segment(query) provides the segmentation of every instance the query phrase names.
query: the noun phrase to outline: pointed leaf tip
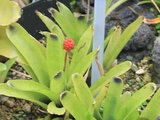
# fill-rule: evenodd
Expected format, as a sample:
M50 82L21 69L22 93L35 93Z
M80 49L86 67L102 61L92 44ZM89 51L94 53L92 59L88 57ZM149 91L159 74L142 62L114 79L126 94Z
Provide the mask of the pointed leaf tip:
M115 84L116 83L121 83L122 81L120 78L116 77L114 79Z
M48 10L53 16L55 14L55 10L52 8L48 9Z
M64 98L67 94L68 93L64 92L61 94L61 100L65 99Z
M11 31L14 30L15 27L12 25L10 25L9 28Z
M54 79L60 78L62 76L62 72L58 72L54 77Z
M51 38L54 38L52 39L57 40L58 39L57 35L53 34L50 34Z

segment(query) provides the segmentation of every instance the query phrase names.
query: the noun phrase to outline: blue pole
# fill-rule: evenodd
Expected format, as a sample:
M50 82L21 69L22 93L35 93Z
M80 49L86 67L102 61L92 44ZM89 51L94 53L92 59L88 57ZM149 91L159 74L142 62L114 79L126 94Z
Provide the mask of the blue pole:
M104 44L105 28L105 16L106 4L106 0L95 0L94 9L94 25L95 31L93 39L93 50L97 49L98 47L99 46L100 46L100 50L98 56L99 59L101 64L103 65L103 52L104 46L103 48ZM92 85L100 76L99 70L95 61L95 59L92 64L92 68L91 83Z

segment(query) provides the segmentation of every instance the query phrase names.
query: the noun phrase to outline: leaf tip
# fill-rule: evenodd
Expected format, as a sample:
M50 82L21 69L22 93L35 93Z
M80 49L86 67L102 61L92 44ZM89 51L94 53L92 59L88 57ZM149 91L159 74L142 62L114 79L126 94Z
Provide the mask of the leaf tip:
M48 10L53 16L55 14L55 10L53 8L49 8Z
M57 72L55 76L54 75L54 79L60 78L62 74L62 72Z
M52 39L57 40L57 35L53 34L50 34L50 36Z
M15 28L13 25L10 25L9 28L12 32Z
M114 82L120 84L122 81L120 78L116 77L114 78Z
M67 94L67 92L63 92L61 95L61 99L62 101Z
M78 78L79 74L77 73L76 73L71 76L74 78Z

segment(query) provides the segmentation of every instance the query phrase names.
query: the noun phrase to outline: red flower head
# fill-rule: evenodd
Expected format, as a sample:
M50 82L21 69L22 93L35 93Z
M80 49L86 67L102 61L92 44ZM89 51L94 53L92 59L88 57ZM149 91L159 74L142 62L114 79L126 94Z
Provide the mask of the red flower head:
M63 49L64 49L69 52L70 52L70 49L71 51L74 47L74 41L71 39L65 39L63 43Z

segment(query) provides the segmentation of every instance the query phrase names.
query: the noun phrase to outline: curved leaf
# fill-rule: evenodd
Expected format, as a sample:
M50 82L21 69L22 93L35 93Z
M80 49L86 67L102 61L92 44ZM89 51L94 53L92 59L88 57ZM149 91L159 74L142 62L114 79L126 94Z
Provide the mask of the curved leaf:
M11 84L17 89L18 89L26 91L30 91L33 92L31 91L39 93L46 95L49 99L50 97L50 100L53 100L54 96L54 95L50 90L50 89L42 84L39 83L31 80L23 80L17 79L19 80L10 80L6 83Z
M40 83L45 84L43 85L49 86L50 82L48 73L47 72L46 60L45 55L45 48L37 41L24 30L19 24L15 23L6 28L7 35L12 43L17 49L24 57L27 62L34 72L38 79Z
M127 61L122 63L121 63L118 65L109 70L106 74L105 72L105 76L101 76L90 88L91 90L93 95L95 96L98 92L100 90L101 90L102 87L106 85L106 84L110 82L110 80L117 76L118 76L124 73L130 69L131 67L131 62Z
M49 103L47 107L47 111L51 114L59 115L63 115L65 112L65 108L61 107L63 108L58 108L53 101Z
M5 26L15 22L21 17L21 9L20 7L16 2L8 0L0 0L0 26Z
M156 89L156 85L154 83L150 83L144 86L144 87L139 90L131 97L119 108L119 111L116 116L116 119L119 119L126 120L135 110L137 108L147 99L151 96L152 96Z
M46 109L47 107L48 106L44 103L48 101L48 98L45 96L39 93L35 92L25 91L19 90L13 87L6 85L8 84L1 83L0 86L0 94L2 95L6 95L6 96L19 98L27 100L34 102L38 104L44 108Z

